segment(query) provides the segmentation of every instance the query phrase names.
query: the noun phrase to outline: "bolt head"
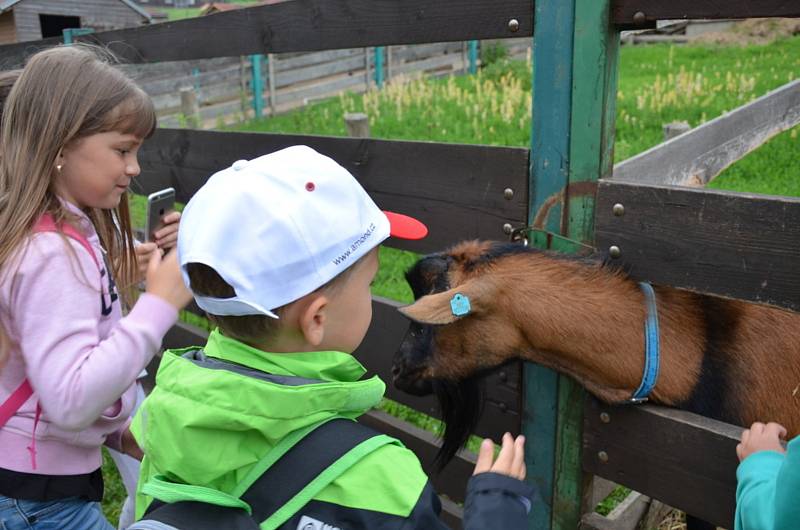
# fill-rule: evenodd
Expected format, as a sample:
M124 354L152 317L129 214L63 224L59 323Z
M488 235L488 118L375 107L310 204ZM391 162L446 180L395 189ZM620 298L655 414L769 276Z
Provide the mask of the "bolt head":
M504 233L510 235L513 231L513 226L509 223L505 223L502 228Z
M606 424L610 423L610 416L607 412L603 412L600 414L600 418L601 422Z
M617 203L613 205L612 211L614 216L620 217L624 215L625 211L624 205L620 203Z
M609 247L609 253L610 257L616 259L620 257L621 255L621 248L615 245L613 245Z
M633 22L637 25L643 25L646 21L646 16L644 12L640 11L637 11L633 16Z
M508 27L509 31L513 32L517 32L519 29L520 25L518 20L516 19L510 19L508 23Z
M512 188L506 188L503 193L506 200L510 200L514 197L514 192Z
M602 463L607 463L609 459L608 454L604 451L600 451L597 456L598 456L599 461Z

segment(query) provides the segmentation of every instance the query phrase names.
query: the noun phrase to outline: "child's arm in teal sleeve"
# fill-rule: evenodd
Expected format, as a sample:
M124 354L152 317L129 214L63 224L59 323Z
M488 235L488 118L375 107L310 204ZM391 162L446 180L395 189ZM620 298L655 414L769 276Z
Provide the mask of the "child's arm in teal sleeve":
M794 530L800 527L800 437L796 437L788 445L783 464L777 477L775 492L775 523L774 530Z
M784 455L774 451L761 451L751 455L741 462L737 470L738 483L736 493L735 530L774 530L776 499L776 482L785 459Z

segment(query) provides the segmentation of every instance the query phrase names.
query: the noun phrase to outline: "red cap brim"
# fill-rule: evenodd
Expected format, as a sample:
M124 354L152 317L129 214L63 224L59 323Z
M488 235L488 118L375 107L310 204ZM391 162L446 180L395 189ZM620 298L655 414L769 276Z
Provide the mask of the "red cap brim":
M421 221L409 216L388 211L383 211L390 223L390 236L410 240L416 240L424 238L428 233L428 229Z

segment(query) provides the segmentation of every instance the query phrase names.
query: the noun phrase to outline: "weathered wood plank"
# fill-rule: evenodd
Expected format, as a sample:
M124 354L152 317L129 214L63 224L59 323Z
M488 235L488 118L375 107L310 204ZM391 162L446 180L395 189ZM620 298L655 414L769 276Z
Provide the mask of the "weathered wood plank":
M735 448L743 429L683 411L653 406L607 406L590 397L585 406L583 438L583 466L585 470L628 487L725 528L733 528L737 460ZM601 411L609 414L610 422L606 423L600 420ZM601 459L600 452L606 453Z
M613 179L655 184L671 184L701 186L706 184L729 166L760 146L774 136L800 123L800 80L796 80L773 91L754 101L616 165L613 174Z
M622 183L612 180L600 181L596 225L596 244L603 252L613 244L621 249L620 261L635 278L695 291L767 304L800 311L800 278L797 274L797 265L800 261L800 198L762 196L751 194ZM615 216L612 209L616 203L624 205L624 216Z
M472 39L517 37L532 34L532 13L530 0L502 0L488 3L480 0L456 0L432 3L428 0L408 0L401 2L377 2L373 0L294 0L275 4L251 7L208 16L151 25L146 27L97 33L79 39L106 45L127 62L149 62L243 55L377 46L381 45L452 41ZM29 48L15 46L0 48L0 64L12 67L22 64ZM513 17L519 21L519 29L512 33L508 23Z
M415 397L397 390L392 383L391 369L393 356L408 327L408 321L395 309L402 304L375 296L373 303L373 321L364 340L354 354L368 370L370 375L377 375L387 383L386 397L435 418L442 417L437 402L433 397ZM485 390L484 411L475 431L477 435L500 440L504 432L519 433L520 423L519 401L520 385L520 365L515 363L493 371L484 380ZM204 344L207 336L206 331L180 321L168 333L164 341L164 348L177 348ZM203 317L203 311L193 304L187 309Z
M140 150L142 173L135 182L134 192L145 194L170 185L176 189L178 201L185 202L216 171L228 167L237 159L249 159L296 144L307 145L336 160L352 172L381 207L415 216L429 227L429 237L419 241L387 241L390 245L422 253L437 251L462 239L503 239L503 223L521 226L525 224L526 210L528 150L518 148L288 135L160 129ZM503 198L506 187L515 190L511 201Z
M618 25L627 26L638 26L664 19L738 19L760 17L800 17L800 4L795 0L673 0L668 1L658 0L613 0L612 13L613 22ZM638 18L634 18L637 12L641 12L645 16Z

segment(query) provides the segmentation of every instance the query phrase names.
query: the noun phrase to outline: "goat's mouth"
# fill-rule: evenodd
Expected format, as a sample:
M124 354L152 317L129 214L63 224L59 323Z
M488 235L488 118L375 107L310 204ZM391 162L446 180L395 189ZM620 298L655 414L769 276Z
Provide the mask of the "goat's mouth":
M394 364L392 368L393 383L396 388L406 393L416 396L426 396L433 393L433 384L431 379L427 378L422 375L424 368L420 368L415 370L411 370L405 369L397 364Z

